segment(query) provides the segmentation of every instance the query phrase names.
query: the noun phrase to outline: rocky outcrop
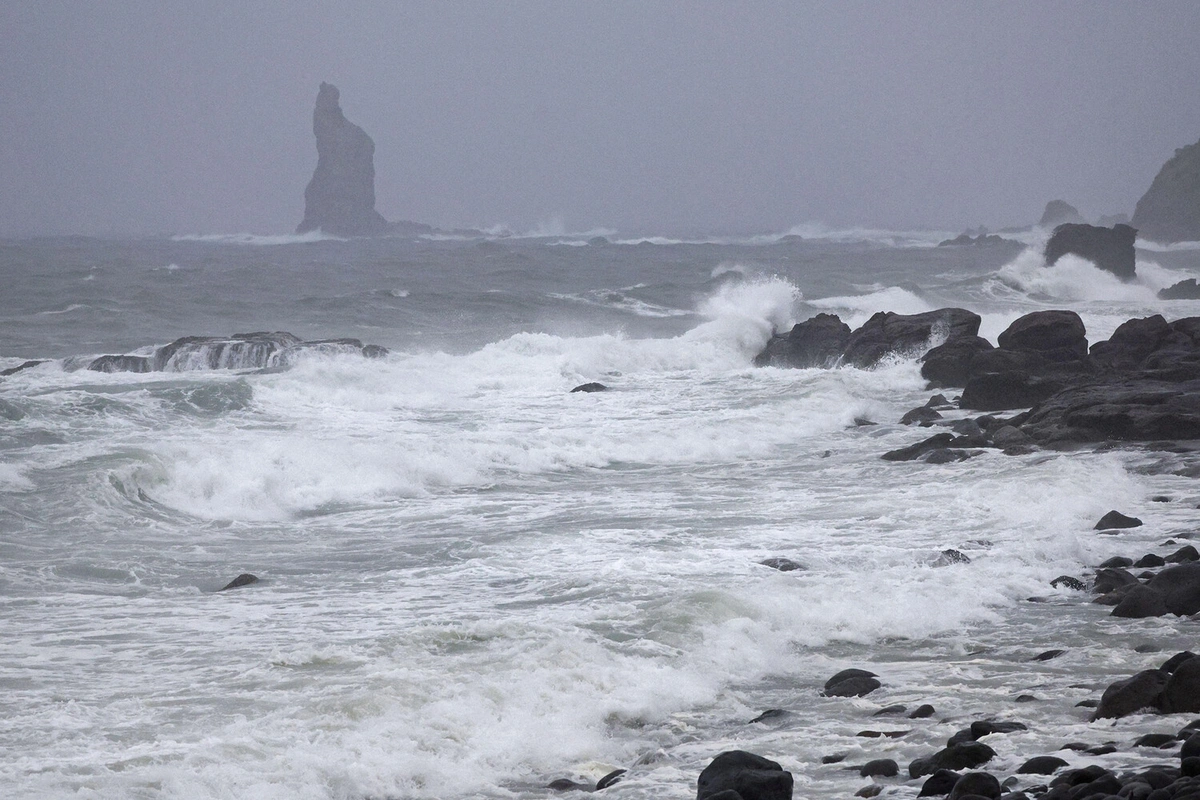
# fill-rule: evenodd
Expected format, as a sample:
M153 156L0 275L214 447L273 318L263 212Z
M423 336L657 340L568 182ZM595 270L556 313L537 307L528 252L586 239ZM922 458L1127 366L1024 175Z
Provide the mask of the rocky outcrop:
M890 312L877 312L861 327L853 332L847 341L843 356L844 363L866 368L874 366L890 354L918 354L928 348L931 339L942 338L948 341L977 335L981 320L977 314L960 308L946 308L914 315L903 315Z
M220 369L260 369L289 366L301 353L354 354L374 359L388 354L387 348L350 338L306 341L286 332L255 332L223 337L192 336L184 337L157 348L151 356L123 355L103 355L91 361L86 369L101 372L177 372Z
M339 90L331 84L321 83L313 115L313 128L316 139L318 158L316 169L305 191L305 215L296 232L303 233L318 229L337 236L359 236L380 234L388 230L389 225L375 209L374 170L374 141L361 128L346 120L339 103Z
M1110 272L1126 282L1135 278L1135 257L1134 244L1137 234L1136 228L1120 224L1107 228L1083 224L1061 224L1056 227L1045 247L1044 254L1047 266L1052 266L1058 259L1067 254L1074 254L1093 262L1098 268Z
M720 753L700 774L697 783L697 800L731 800L736 797L745 800L789 800L792 796L793 778L790 772L783 770L780 764L753 753L737 750Z
M1147 238L1163 242L1200 240L1200 142L1176 150L1174 156L1164 164L1147 191L1137 203L1132 223Z
M1049 201L1038 224L1041 227L1050 228L1065 223L1083 223L1084 220L1077 209L1062 199Z
M1167 300L1190 299L1200 299L1200 284L1198 284L1196 279L1186 279L1173 284L1172 286L1161 289L1157 294L1157 298Z
M851 335L851 329L836 315L823 313L795 325L789 333L772 337L767 346L755 359L755 366L773 366L797 368L832 367L839 361Z

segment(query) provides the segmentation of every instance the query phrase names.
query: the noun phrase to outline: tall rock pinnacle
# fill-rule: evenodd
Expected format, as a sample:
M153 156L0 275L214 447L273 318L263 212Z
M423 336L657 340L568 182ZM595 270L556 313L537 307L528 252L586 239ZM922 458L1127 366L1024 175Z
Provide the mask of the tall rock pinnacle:
M1175 155L1164 164L1151 186L1138 202L1131 223L1139 229L1144 237L1163 242L1200 240L1200 142L1176 150Z
M375 142L361 128L346 119L339 104L339 90L332 85L324 82L320 85L313 116L313 128L317 143L318 161L314 174L305 191L305 215L296 232L303 233L317 229L337 236L358 236L379 234L389 229L388 223L375 209L374 174L373 158Z

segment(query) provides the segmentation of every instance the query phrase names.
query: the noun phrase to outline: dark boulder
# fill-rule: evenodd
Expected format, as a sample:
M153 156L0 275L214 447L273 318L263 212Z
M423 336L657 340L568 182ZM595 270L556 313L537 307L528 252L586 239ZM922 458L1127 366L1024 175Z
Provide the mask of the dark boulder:
M1164 563L1188 563L1200 560L1200 553L1193 545L1185 545L1163 559Z
M1149 733L1138 738L1134 743L1134 747L1142 747L1163 749L1171 746L1178 741L1178 737L1174 734L1164 733Z
M833 367L840 360L851 335L851 329L835 315L823 313L795 325L789 333L773 336L765 348L755 359L754 365L799 368Z
M918 719L932 717L936 712L934 707L929 704L923 704L916 709L907 716L911 719Z
M1133 574L1124 569L1108 568L1098 569L1092 584L1092 592L1098 594L1108 594L1120 588L1138 585L1139 581Z
M982 411L994 411L1029 408L1045 401L1063 389L1065 385L1063 380L1051 377L1042 377L1023 371L990 372L973 376L966 381L960 402L960 408Z
M1063 588L1075 591L1084 591L1087 587L1085 583L1074 577L1065 575L1058 577L1051 581L1051 585L1055 588Z
M756 717L750 720L748 724L764 723L771 720L778 719L788 716L788 712L783 709L768 709Z
M1200 562L1192 562L1166 568L1157 574L1147 585L1163 594L1167 608L1170 612L1180 616L1189 616L1200 612Z
M945 769L954 771L964 769L972 769L985 763L997 755L993 749L979 742L963 742L948 747L928 758L918 759L911 763L909 769L910 777L916 778Z
M1179 664L1173 671L1159 699L1159 708L1165 713L1193 713L1200 712L1200 657L1193 656Z
M601 791L608 788L613 785L620 782L621 778L627 773L627 769L617 769L610 772L599 779L595 787L595 791Z
M1174 331L1162 316L1157 314L1143 318L1130 319L1119 326L1108 340L1098 342L1091 347L1090 354L1093 361L1098 365L1117 370L1130 370L1136 367L1148 356L1164 344Z
M791 773L783 770L780 764L749 752L737 750L724 752L716 756L713 760L701 773L698 779L697 800L716 800L720 793L733 791L744 800L788 800L792 797L793 779Z
M982 772L969 772L962 775L955 784L949 795L949 800L959 800L964 797L973 796L983 797L998 800L1001 794L1001 787L997 778L988 773Z
M1017 774L1031 774L1048 775L1068 765L1068 762L1061 758L1053 756L1038 756L1028 760L1017 769Z
M925 406L912 409L904 414L900 420L900 424L907 425L918 423L930 423L943 418L942 414L932 408Z
M961 776L956 772L946 769L938 769L923 784L917 797L948 795Z
M1139 568L1143 568L1160 567L1166 565L1166 559L1156 554L1149 553L1144 555L1136 562L1132 566Z
M980 355L994 350L992 344L978 335L954 337L930 350L921 358L921 376L937 387L963 387L976 371L975 364Z
M47 362L43 358L41 360L27 360L16 366L0 370L0 377L7 377L18 373L25 370Z
M1150 187L1137 203L1131 222L1143 232L1144 237L1163 242L1200 240L1200 142L1176 150L1174 156L1166 162L1155 177Z
M876 677L859 676L857 677L850 677L832 684L827 684L823 694L832 697L859 697L867 695L881 687L881 683Z
M1144 585L1130 586L1128 591L1112 610L1111 616L1123 618L1144 618L1162 616L1168 613L1165 598L1161 592Z
M1105 690L1095 713L1092 719L1117 718L1126 716L1147 708L1156 708L1158 700L1169 679L1169 673L1155 669L1142 671L1127 679L1113 683Z
M1124 568L1133 566L1133 562L1130 558L1122 556L1115 556L1106 560L1099 565L1100 568Z
M606 385L596 382L589 382L577 386L571 389L569 393L594 393L608 391L608 387Z
M909 446L884 453L880 458L890 461L909 461L914 460L935 450L947 447L953 442L955 437L948 433L940 433Z
M876 673L857 668L848 668L838 672L826 681L823 688L826 692L840 682L854 678L871 678L878 677Z
M1015 320L997 339L1000 350L1034 353L1050 362L1078 361L1088 356L1088 346L1084 324L1076 312L1063 310L1049 310L1029 313Z
M1135 253L1134 244L1138 230L1128 225L1120 224L1107 228L1078 223L1064 223L1056 227L1045 247L1044 254L1047 265L1053 265L1065 254L1074 254L1092 262L1100 269L1112 273L1122 280L1129 281L1135 278Z
M897 762L891 759L878 759L867 762L859 771L860 776L865 777L896 777L899 773L899 768Z
M1115 510L1110 510L1095 524L1094 530L1125 529L1139 527L1143 525L1142 521L1137 518L1125 515Z
M845 363L864 368L874 366L887 355L894 354L920 356L927 350L931 339L941 338L947 341L960 337L977 335L981 319L977 314L960 308L944 308L934 311L911 315L903 315L892 312L880 312L875 314L860 328L852 332L845 347L843 359Z
M313 176L305 190L305 215L297 229L297 234L319 229L336 236L368 236L384 233L390 226L375 209L374 167L373 162L375 143L361 128L346 120L339 103L339 90L331 84L321 83L313 114L313 129L316 140L318 160Z

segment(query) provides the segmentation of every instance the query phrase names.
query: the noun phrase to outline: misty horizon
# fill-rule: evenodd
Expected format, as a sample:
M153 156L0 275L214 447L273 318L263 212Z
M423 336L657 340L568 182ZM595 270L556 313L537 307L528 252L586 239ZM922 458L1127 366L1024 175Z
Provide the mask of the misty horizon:
M806 224L903 230L998 229L1035 223L1047 201L1063 198L1089 219L1131 212L1173 151L1200 139L1200 56L1191 43L1200 18L1195 4L863 3L829 7L638 4L362 4L351 12L319 4L123 4L118 8L85 8L53 1L0 9L5 34L0 199L0 235L290 233L304 214L304 189L317 162L310 117L320 81L338 86L345 115L375 140L376 207L388 221L409 220L444 228L699 234L784 233Z

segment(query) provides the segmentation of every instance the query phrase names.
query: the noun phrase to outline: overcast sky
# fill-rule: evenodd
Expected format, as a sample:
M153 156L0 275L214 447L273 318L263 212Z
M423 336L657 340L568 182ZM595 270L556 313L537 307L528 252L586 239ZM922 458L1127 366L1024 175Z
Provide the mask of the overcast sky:
M1129 212L1174 149L1200 140L1200 2L597 2L353 2L204 0L6 0L0 11L0 234L290 232L303 217L303 191L317 160L310 117L320 81L338 85L345 114L376 140L377 205L383 216L449 227L506 224L519 230L558 220L570 231L605 227L627 232L781 231L799 223L945 229L1030 223L1050 198L1066 198L1088 217Z

